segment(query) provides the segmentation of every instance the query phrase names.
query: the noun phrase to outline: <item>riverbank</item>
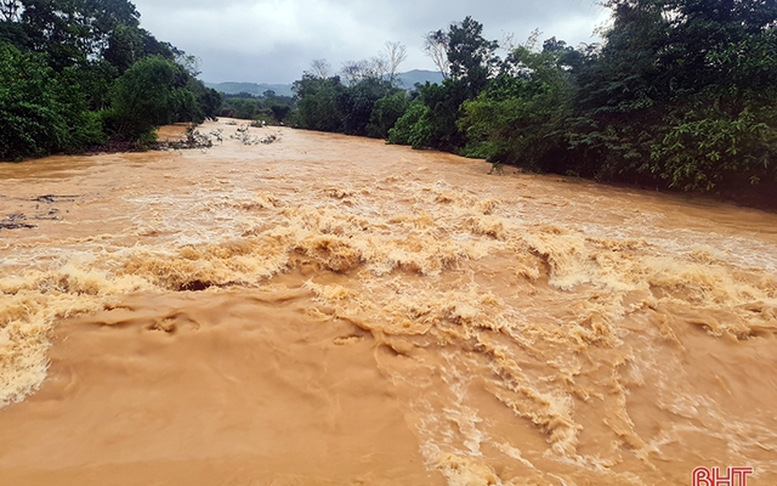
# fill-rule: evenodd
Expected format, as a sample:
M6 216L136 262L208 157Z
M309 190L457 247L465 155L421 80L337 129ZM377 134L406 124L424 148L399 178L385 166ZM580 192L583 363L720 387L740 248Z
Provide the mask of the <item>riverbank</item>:
M50 158L0 167L0 199L9 212L29 214L56 212L57 218L35 220L36 227L0 231L0 431L0 476L20 485L106 483L130 485L252 483L299 484L683 484L695 467L752 466L751 484L777 481L772 459L777 445L777 370L772 350L777 330L777 215L725 204L531 174L488 175L489 164L441 153L387 145L377 140L279 128L248 128L249 138L238 136L237 125L209 122L203 131L222 130L222 141L207 149ZM274 143L244 143L273 135Z

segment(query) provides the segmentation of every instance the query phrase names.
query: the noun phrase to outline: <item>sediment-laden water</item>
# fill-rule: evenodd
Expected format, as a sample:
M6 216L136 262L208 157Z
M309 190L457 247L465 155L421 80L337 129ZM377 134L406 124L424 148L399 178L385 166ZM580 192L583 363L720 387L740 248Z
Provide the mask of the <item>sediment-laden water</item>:
M749 485L774 485L777 476L777 215L717 203L608 187L553 176L487 175L490 164L363 139L277 128L250 128L243 141L229 137L237 126L211 122L200 130L223 129L222 140L211 149L51 158L0 166L0 472L1 484L230 485L269 484L628 485L689 484L694 467L752 466Z

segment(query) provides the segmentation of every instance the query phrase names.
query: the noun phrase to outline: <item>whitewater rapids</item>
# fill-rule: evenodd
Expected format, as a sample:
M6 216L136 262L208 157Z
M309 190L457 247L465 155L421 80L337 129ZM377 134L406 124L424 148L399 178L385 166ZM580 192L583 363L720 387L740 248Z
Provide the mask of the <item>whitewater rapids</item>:
M200 126L201 132L224 131L211 149L50 158L0 166L0 300L0 485L223 485L435 484L444 485L688 485L694 467L753 466L749 485L777 484L777 215L709 201L604 186L563 177L520 174L487 175L490 164L439 153L386 145L381 141L271 127L247 129L256 139L231 138L238 126L226 120Z

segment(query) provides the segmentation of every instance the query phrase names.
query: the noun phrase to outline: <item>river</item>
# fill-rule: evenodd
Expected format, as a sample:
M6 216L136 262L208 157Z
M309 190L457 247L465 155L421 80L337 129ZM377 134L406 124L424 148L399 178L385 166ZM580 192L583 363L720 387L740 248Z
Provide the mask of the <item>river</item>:
M0 382L0 483L18 485L327 485L334 484L515 485L689 485L694 467L751 466L750 486L777 483L777 215L706 200L606 186L570 178L517 173L487 175L490 163L384 144L380 141L274 127L249 128L239 141L234 123L222 120L199 128L224 139L208 149L86 156L60 156L0 166Z

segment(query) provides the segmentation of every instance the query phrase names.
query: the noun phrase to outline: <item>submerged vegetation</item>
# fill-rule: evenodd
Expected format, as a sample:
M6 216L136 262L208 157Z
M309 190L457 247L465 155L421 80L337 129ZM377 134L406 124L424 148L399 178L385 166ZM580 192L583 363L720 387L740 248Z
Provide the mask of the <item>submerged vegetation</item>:
M259 96L250 93L224 94L222 103L218 111L219 116L276 124L281 124L286 121L294 106L293 97L278 95L273 90L266 90Z
M158 41L151 33L139 27L139 14L128 0L47 0L7 0L0 4L0 139L0 160L13 160L56 153L70 153L116 141L131 145L145 146L153 141L156 128L163 124L180 121L200 122L215 115L221 104L221 95L197 79L196 60L170 44Z
M603 43L573 47L553 37L539 45L537 32L522 46L505 46L507 55L497 57L498 42L483 38L482 25L470 17L426 36L426 50L446 77L441 84L418 85L410 94L396 88L384 72L371 73L363 70L361 76L332 76L315 68L294 84L298 108L293 118L298 127L385 138L391 143L444 150L468 156L485 158L499 167L506 163L533 171L543 171L685 191L712 192L735 197L761 196L777 206L777 4L758 0L609 0L604 4L612 10L612 23L603 33Z

